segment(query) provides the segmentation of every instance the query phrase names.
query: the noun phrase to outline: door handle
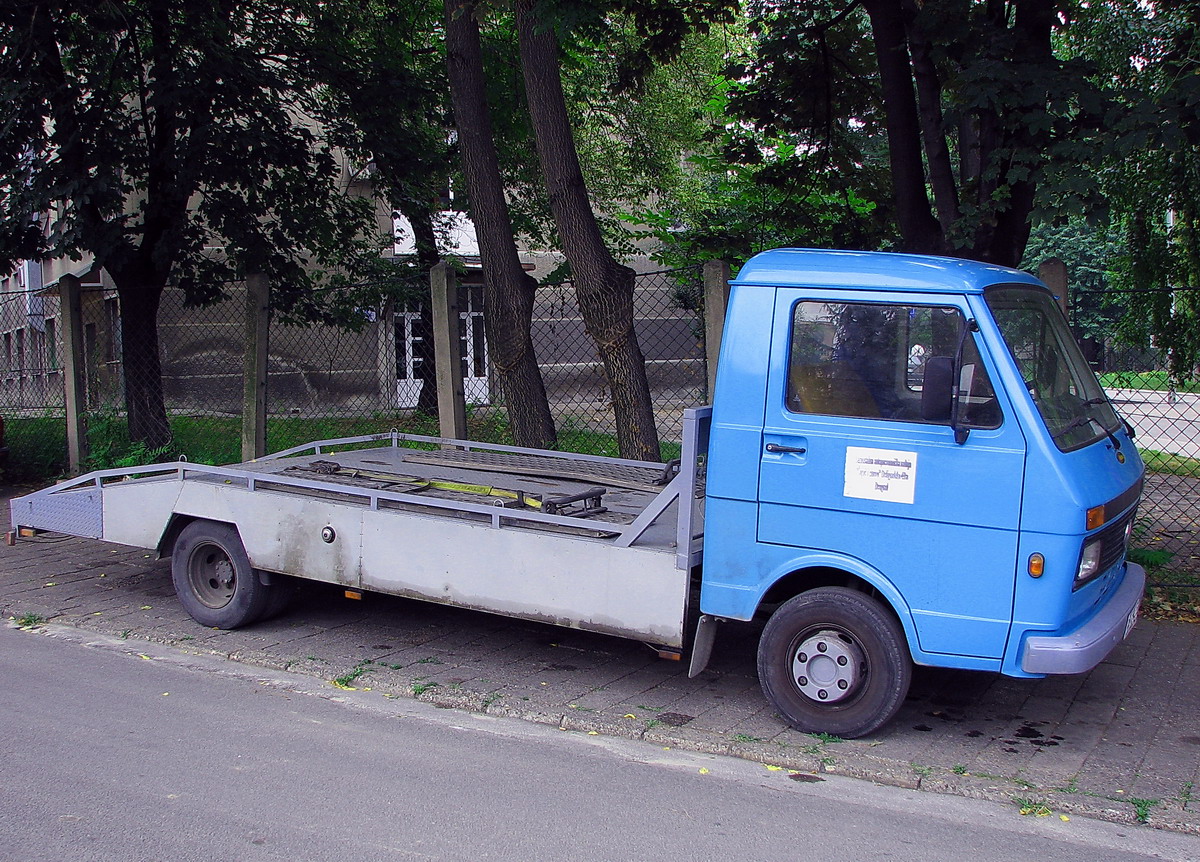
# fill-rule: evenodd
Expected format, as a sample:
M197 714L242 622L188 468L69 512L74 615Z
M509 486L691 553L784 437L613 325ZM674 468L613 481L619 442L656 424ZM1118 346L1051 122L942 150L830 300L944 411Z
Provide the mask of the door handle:
M773 443L768 443L765 448L767 452L774 453L785 453L806 454L806 447L795 447Z

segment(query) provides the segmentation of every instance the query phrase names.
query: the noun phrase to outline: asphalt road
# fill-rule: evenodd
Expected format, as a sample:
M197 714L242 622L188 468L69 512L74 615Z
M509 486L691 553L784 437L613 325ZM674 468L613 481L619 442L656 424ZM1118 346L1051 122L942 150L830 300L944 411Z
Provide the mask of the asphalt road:
M759 764L455 711L368 691L344 691L319 681L58 627L39 634L0 626L0 758L0 858L18 860L205 860L394 860L398 859L641 860L940 860L971 861L1200 859L1200 838L1074 818L1019 816L1012 807L883 787L835 777L813 783Z

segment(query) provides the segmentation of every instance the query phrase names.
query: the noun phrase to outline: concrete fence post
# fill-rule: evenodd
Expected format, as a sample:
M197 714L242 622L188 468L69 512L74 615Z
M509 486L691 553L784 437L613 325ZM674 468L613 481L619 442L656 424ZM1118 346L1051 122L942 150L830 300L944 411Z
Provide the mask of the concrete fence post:
M1038 269L1038 276L1052 292L1065 316L1069 317L1069 290L1066 265L1062 260L1056 257L1052 257L1040 262Z
M69 470L72 475L79 475L88 456L88 445L86 431L86 389L87 373L83 334L81 288L80 280L74 275L64 275L59 282L59 292L61 307L61 331L63 359L63 373Z
M440 437L463 439L467 436L465 397L460 350L461 326L457 281L454 271L445 260L431 268L431 307L437 388Z
M265 274L250 274L246 279L245 322L241 451L243 461L253 460L266 454L266 401L269 347L269 314L270 286Z
M730 266L727 262L719 260L710 260L703 264L704 309L704 323L708 403L712 402L715 388L718 358L723 332L723 327L729 295Z

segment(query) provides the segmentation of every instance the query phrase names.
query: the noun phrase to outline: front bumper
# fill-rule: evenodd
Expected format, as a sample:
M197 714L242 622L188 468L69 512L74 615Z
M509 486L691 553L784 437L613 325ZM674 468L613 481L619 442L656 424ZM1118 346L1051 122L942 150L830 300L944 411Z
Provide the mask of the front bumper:
M1085 672L1099 664L1132 630L1144 591L1146 577L1143 567L1128 562L1125 577L1116 592L1088 619L1074 631L1060 635L1031 635L1026 638L1021 659L1021 670L1033 674L1068 674Z

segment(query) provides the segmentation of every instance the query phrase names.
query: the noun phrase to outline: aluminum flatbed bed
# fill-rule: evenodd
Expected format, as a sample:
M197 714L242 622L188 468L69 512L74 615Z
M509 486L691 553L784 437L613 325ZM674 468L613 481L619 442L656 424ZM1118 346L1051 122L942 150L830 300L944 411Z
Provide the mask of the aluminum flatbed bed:
M703 529L702 473L710 410L687 410L682 457L674 466L393 433L316 442L242 464L216 467L179 462L96 472L11 501L12 525L96 538L170 553L181 530L194 521L233 526L254 570L336 583L355 590L373 590L631 637L669 648L682 648L692 568L699 564Z

